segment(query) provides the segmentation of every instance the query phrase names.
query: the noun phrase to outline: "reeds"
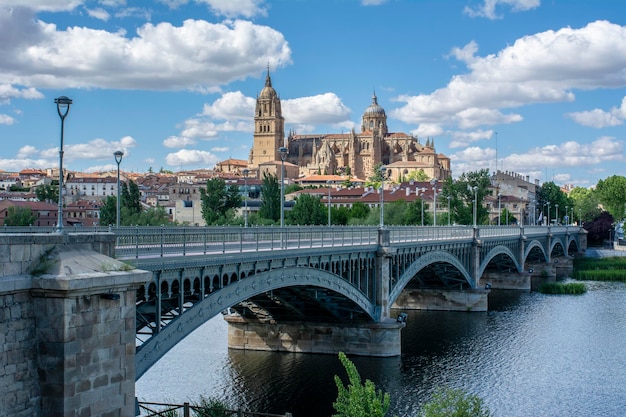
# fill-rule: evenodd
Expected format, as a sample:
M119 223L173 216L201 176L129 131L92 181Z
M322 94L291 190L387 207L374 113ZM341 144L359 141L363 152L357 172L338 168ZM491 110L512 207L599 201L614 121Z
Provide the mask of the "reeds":
M574 260L574 278L578 280L605 281L609 281L626 282L626 257L610 257L608 258L578 258Z
M584 294L586 291L586 287L584 283L569 282L565 283L560 283L546 283L542 284L539 288L539 292L546 294L559 294L575 295Z

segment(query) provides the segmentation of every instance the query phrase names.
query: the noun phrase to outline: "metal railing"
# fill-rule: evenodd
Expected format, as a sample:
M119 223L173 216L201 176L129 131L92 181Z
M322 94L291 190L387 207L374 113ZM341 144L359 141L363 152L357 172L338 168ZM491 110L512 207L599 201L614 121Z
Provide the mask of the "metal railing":
M138 411L138 416L149 417L154 417L158 416L163 417L188 417L192 416L199 417L292 417L292 413L278 414L273 414L245 411L240 408L236 410L230 410L219 408L209 408L191 404L187 402L180 404L154 403L150 402L137 402Z

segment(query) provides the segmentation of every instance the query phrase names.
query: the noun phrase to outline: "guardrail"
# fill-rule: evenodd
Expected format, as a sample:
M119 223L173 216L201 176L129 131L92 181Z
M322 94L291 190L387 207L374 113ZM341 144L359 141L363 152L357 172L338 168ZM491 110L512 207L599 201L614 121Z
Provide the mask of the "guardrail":
M154 417L158 416L165 417L175 417L179 416L186 417L194 416L199 417L212 417L216 416L223 417L292 417L292 413L278 414L271 414L245 411L240 408L236 410L231 410L220 408L209 408L202 406L194 405L187 402L180 404L154 403L150 402L137 402L138 416L149 417Z

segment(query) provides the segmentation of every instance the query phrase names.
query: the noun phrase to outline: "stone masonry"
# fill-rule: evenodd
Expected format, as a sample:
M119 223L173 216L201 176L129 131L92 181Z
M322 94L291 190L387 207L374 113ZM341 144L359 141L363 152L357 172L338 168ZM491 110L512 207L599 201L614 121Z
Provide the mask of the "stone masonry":
M0 417L50 416L77 417L100 416L105 417L134 415L135 353L135 289L150 278L149 272L133 270L126 265L109 257L113 252L114 234L43 234L13 235L0 235Z

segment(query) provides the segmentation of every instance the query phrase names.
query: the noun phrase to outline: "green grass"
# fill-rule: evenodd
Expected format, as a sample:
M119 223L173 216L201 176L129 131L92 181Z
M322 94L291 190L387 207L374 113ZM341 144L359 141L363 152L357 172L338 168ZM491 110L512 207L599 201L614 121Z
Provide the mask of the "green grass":
M539 291L544 294L560 294L577 295L582 294L586 292L586 287L584 283L567 282L569 283L545 283L540 286Z
M573 278L580 280L605 281L611 281L626 282L626 257L612 257L608 258L578 258L574 260L574 271Z

